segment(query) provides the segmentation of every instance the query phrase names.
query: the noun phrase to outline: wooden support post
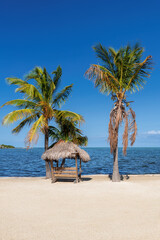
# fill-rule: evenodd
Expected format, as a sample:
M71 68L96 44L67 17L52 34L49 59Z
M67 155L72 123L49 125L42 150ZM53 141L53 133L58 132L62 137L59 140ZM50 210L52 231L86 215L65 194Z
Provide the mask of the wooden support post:
M57 162L57 168L58 166L58 160Z
M79 179L78 178L78 166L77 159L77 155L75 156L76 168L76 182L77 184Z
M80 181L81 179L81 158L80 161L80 167L79 168L80 172L79 177L80 175Z
M52 183L55 183L56 181L56 179L54 175L53 162L52 160L51 163L51 173Z
M64 167L65 163L65 157L62 161L62 162L60 167Z

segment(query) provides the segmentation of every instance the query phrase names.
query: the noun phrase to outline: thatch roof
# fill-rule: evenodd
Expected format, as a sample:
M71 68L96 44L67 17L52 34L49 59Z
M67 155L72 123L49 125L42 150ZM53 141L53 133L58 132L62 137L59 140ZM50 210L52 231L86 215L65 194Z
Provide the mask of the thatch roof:
M54 145L51 149L49 149L42 154L42 159L45 160L50 160L59 161L57 160L66 158L73 159L75 158L75 155L84 162L88 162L90 159L90 157L88 153L82 149L80 148L75 144L71 142L65 142L62 140L59 141L59 142Z

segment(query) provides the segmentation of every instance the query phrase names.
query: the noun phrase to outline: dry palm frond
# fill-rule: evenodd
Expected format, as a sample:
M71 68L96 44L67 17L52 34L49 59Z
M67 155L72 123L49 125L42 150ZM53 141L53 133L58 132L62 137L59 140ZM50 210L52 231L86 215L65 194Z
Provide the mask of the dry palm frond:
M128 146L128 116L126 112L124 119L125 123L125 124L123 136L123 151L124 155L126 155L126 151Z
M125 156L128 145L128 137L130 133L130 137L131 145L133 145L136 139L137 127L135 119L135 112L130 108L126 113L126 110L124 104L121 100L117 100L115 103L115 105L110 114L109 131L109 135L108 140L110 143L110 149L112 154L115 150L117 146L118 142L118 132L120 124L123 122L126 124L124 124L123 141L123 152ZM127 102L126 105L127 107Z
M130 131L131 137L130 135L131 147L134 143L136 138L137 130L137 126L135 118L136 116L134 111L130 108L129 110L130 116L129 133Z
M115 106L112 110L110 114L109 131L109 135L108 139L110 143L110 148L112 154L114 150L115 150L118 143L118 132L119 126L122 120L122 114L121 107L118 101L117 103L116 101Z
M89 79L94 81L95 87L99 87L100 91L102 92L106 92L110 93L112 91L117 92L118 90L119 83L117 79L105 68L101 66L94 64L93 63L87 71L86 70L85 77L86 75Z
M122 113L123 115L122 109L123 111L121 100L117 105L116 115L115 120L115 129L118 129L120 124L122 121Z

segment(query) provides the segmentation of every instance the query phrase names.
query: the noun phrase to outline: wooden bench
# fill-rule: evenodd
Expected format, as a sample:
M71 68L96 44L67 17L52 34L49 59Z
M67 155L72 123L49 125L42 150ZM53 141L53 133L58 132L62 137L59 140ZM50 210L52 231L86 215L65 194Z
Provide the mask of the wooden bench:
M80 163L80 168L78 171L78 166L74 167L55 167L53 166L53 162L51 162L51 169L52 179L52 183L54 183L58 180L56 179L75 179L75 181L73 182L78 183L81 179L81 173L82 173L81 169L81 165Z

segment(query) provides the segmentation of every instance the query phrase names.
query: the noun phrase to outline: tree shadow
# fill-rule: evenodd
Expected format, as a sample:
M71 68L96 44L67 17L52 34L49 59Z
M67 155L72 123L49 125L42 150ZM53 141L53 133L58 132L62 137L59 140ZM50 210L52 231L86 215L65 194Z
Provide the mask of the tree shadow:
M124 175L120 175L120 179L121 181L128 180L130 179L128 178L130 178L128 174ZM111 181L112 179L112 174L109 174L108 177Z
M85 181L91 181L93 179L90 177L83 177L81 178L82 182Z

